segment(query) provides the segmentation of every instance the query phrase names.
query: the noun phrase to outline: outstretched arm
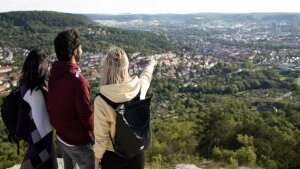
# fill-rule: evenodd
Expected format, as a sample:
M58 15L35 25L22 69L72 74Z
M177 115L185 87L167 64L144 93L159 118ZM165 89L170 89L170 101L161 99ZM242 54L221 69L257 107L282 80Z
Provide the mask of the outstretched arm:
M148 65L146 66L144 70L141 74L139 78L141 83L141 99L145 99L144 98L146 95L146 93L150 85L151 80L152 78L152 74L157 63L155 59L153 58L151 58Z

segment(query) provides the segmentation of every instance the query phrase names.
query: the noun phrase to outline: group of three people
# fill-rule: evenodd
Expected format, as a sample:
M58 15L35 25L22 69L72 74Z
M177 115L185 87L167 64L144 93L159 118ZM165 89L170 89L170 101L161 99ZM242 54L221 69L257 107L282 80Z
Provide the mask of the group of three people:
M29 147L25 154L21 169L39 168L40 169L49 169L58 168L57 164L55 148L53 137L53 128L55 129L57 142L59 148L62 154L65 169L72 169L78 167L81 169L140 169L144 168L144 152L138 155L129 159L118 156L114 151L112 143L115 134L116 114L114 109L110 106L100 97L96 97L94 104L94 111L91 110L90 89L88 81L83 77L77 64L82 56L82 50L79 36L77 30L71 29L62 32L57 35L54 41L55 51L58 60L51 64L47 56L42 50L32 50L28 55L24 63L21 75L19 80L22 98L17 128L17 134L29 143ZM129 61L127 56L123 49L115 47L109 51L101 68L101 78L99 86L99 92L112 101L118 103L129 101L140 93L140 98L144 99L151 82L152 74L156 61L151 59L148 65L140 76L130 76L128 72L129 66ZM45 81L49 78L48 83Z

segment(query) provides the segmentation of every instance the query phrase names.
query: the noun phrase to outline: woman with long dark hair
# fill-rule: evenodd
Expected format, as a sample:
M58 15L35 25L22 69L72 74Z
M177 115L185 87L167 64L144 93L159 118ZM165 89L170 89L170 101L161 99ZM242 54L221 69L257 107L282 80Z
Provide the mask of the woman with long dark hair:
M21 167L21 169L31 169L35 168L42 169L57 169L57 164L55 151L54 146L52 142L52 137L53 133L51 123L50 125L48 113L46 105L46 100L48 91L46 81L48 77L49 67L50 62L48 60L47 56L43 50L37 49L31 51L27 56L22 69L21 75L19 81L21 93L22 101L21 99L20 109L17 126L16 133L19 137L25 140L28 144L28 148L25 154Z

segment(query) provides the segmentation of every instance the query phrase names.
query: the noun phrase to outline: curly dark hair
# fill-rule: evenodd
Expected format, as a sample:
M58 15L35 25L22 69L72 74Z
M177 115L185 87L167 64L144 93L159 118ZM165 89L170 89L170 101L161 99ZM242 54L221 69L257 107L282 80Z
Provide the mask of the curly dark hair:
M78 33L75 29L71 29L58 33L54 41L55 50L58 61L70 61L71 59L72 54L76 48L77 49L80 45L80 42Z
M47 85L45 81L49 74L48 68L50 63L45 52L43 50L39 49L35 49L35 50L30 51L25 60L19 80L19 84L23 84L24 83L29 86L31 90L37 89L41 89L43 85Z

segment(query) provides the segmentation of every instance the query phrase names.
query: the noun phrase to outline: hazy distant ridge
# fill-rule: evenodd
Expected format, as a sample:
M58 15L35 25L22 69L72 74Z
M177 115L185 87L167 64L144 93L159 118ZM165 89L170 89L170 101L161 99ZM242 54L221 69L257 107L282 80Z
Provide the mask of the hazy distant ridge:
M200 13L198 14L152 14L154 15L146 14L127 14L113 15L105 14L107 15L101 14L87 14L88 17L93 20L116 20L124 22L134 20L140 19L146 21L156 20L163 21L167 21L186 22L195 21L199 20L199 17L204 19L207 20L221 20L225 22L235 21L248 21L267 22L282 21L295 22L299 22L300 17L300 13L252 13L248 14L224 13Z

